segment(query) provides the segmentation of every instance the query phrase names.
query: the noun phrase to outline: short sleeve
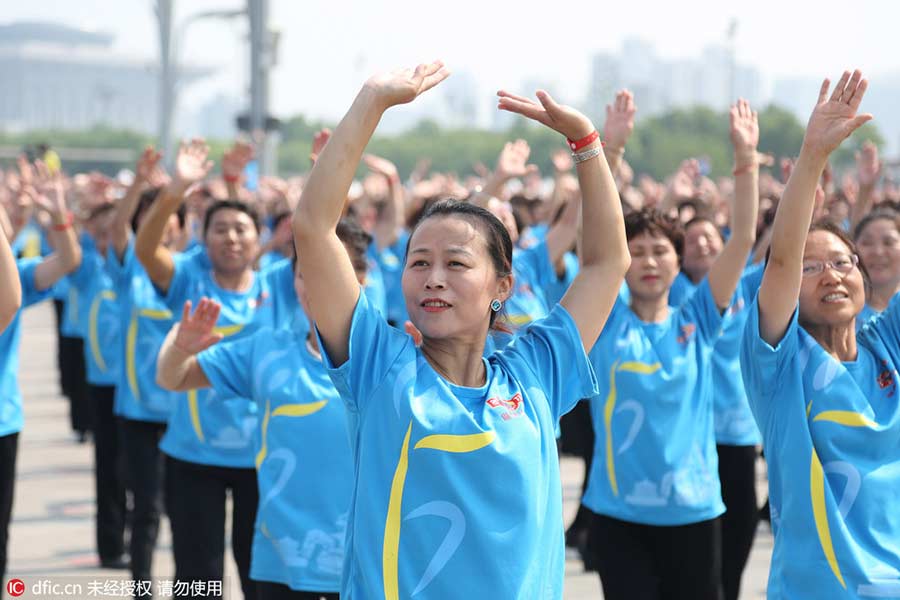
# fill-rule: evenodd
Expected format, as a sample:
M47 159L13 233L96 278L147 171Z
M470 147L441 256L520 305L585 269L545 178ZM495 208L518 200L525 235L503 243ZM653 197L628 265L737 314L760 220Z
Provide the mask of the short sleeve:
M272 335L272 330L259 330L252 337L229 341L221 342L210 347L197 355L198 363L212 386L222 397L234 397L253 398L251 386L252 367L255 342L261 335Z
M761 431L766 431L770 426L773 399L777 390L786 383L787 379L785 372L792 356L796 356L799 350L798 331L798 310L795 308L784 336L774 348L761 337L760 329L758 295L750 306L747 321L741 343L740 354L741 371L748 400Z
M548 399L553 417L557 419L572 409L579 400L592 397L598 393L598 387L594 371L586 354L576 324L567 310L558 303L547 317L535 321L524 334L520 336L502 351L493 356L514 375L526 380L535 380Z
M37 267L43 260L39 257L16 260L22 291L22 306L23 308L37 303L49 297L52 293L53 287L43 290L38 290L35 281L35 271Z
M764 264L754 264L746 268L739 284L739 292L747 305L752 303L760 287L765 270Z
M684 318L696 324L699 335L709 345L713 345L722 333L723 317L722 311L717 307L709 285L708 278L704 278L697 287L696 291L687 298L680 308L683 313Z
M173 257L174 271L167 292L163 297L164 301L167 306L174 314L179 315L186 300L190 299L189 291L191 281L196 277L195 273L198 269L198 260L199 254L192 253L188 255L177 255Z
M409 350L414 356L414 348L412 338L404 332L390 326L378 310L373 307L361 289L358 301L353 313L348 344L349 349L348 360L341 365L335 366L317 329L316 332L324 363L335 386L349 408L358 411L365 408L367 402L404 350Z

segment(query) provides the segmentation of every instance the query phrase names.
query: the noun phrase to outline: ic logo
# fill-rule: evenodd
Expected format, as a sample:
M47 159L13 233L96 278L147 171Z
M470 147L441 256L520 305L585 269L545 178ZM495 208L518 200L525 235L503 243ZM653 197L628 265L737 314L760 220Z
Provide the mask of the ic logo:
M24 582L20 579L12 579L7 582L6 589L9 595L13 597L18 597L25 593L25 586Z

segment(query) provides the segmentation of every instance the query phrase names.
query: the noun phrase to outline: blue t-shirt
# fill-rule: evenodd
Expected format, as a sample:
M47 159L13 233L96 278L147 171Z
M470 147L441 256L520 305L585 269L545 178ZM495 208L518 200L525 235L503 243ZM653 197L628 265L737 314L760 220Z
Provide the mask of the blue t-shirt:
M385 283L384 283L380 269L377 262L371 258L367 258L368 267L366 277L366 282L363 289L370 303L384 316L387 312Z
M133 420L166 423L173 403L186 401L185 394L162 389L156 382L156 360L164 339L174 323L173 313L165 304L134 252L133 241L129 240L121 263L112 244L108 250L106 267L114 285L119 307L120 331L124 332L119 341L118 351L123 358L123 363L116 386L114 409L115 414Z
M218 389L189 390L186 402L177 402L172 407L166 432L160 443L160 448L167 454L183 461L223 467L252 468L254 464L253 439L259 420L257 404L245 397L223 395ZM176 258L174 274L163 302L179 319L185 302L190 299L194 308L204 295L220 303L221 309L215 330L228 338L244 337L260 326L273 326L273 301L267 279L255 274L253 282L248 290L239 292L221 288L214 280L212 269L205 251L194 251Z
M250 575L253 579L284 584L294 590L339 592L348 512L353 485L353 463L347 431L345 408L321 361L310 352L304 333L285 328L274 330L265 328L241 340L217 344L197 356L199 364L214 388L224 395L250 397L263 415L256 461L260 501L255 524Z
M549 306L553 306L561 300L579 272L580 267L578 258L573 252L567 252L563 257L565 268L565 273L560 277L556 275L555 270L543 287L546 301Z
M554 428L559 417L597 389L575 322L562 306L557 306L546 319L536 322L510 345L485 359L486 384L478 389L453 385L436 373L407 334L389 326L361 293L351 324L348 361L329 372L346 405L356 478L349 514L347 558L344 564L341 595L345 600L411 598L421 593L423 598L562 598L564 555L561 490Z
M21 330L20 315L21 317L21 307L13 320L0 335L0 436L6 436L21 431L23 424L22 398L18 383L19 349ZM41 258L17 259L17 267L22 290L22 308L30 306L50 296L50 290L39 291L35 285L34 270L42 262Z
M619 299L589 356L595 371L600 374L600 393L592 398L591 411L596 437L592 467L583 504L596 513L635 523L668 526L695 523L714 518L725 511L721 498L713 424L712 349L721 332L722 318L713 298L708 282L704 280L695 292L678 308L671 307L668 317L661 323L645 323Z
M69 286L77 291L77 301L78 321L84 336L84 351L86 367L86 379L89 384L100 386L115 386L118 381L120 369L122 365L120 311L118 299L113 282L105 266L105 258L93 247L82 250L82 261L78 269L69 275Z
M733 446L752 446L761 443L761 437L749 406L740 369L740 345L750 306L759 288L764 271L764 264L747 266L740 280L731 304L725 313L722 334L714 345L712 376L713 381L715 437L718 444ZM697 288L684 273L680 273L670 293L670 304L678 306Z
M505 304L504 320L516 330L521 330L535 320L545 317L550 311L542 289L555 277L555 270L551 264L546 242L541 242L527 249L516 249L513 254L512 267L514 278L514 291Z
M857 333L868 321L881 314L881 312L871 307L871 306L868 302L864 304L863 308L856 318L856 327Z
M308 320L296 296L296 291L294 285L294 276L293 261L289 259L283 259L260 271L260 277L266 280L271 291L271 297L273 305L273 322L275 327L292 329L304 335L310 330Z
M775 539L768 586L769 599L900 598L900 410L897 367L900 363L900 301L895 297L885 312L857 333L858 358L852 362L840 362L829 354L799 325L796 309L782 339L774 349L760 335L758 302L752 304L741 348L744 381L755 418L762 433L768 467L771 520Z
M404 229L398 234L398 238L393 244L379 251L374 241L370 245L368 249L368 256L375 260L381 273L385 290L386 312L386 318L396 326L401 328L408 318L405 301L402 290L402 276L404 268L404 259L409 238L409 233Z

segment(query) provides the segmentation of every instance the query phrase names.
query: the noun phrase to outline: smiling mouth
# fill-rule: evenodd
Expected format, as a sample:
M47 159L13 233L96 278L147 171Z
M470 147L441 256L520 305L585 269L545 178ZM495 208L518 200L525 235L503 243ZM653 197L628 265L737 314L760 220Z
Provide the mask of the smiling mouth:
M438 312L449 309L453 306L448 303L441 300L434 299L430 299L424 301L419 304L426 312Z
M834 303L849 299L849 296L845 293L840 292L836 292L827 295L822 298L822 302L827 303Z

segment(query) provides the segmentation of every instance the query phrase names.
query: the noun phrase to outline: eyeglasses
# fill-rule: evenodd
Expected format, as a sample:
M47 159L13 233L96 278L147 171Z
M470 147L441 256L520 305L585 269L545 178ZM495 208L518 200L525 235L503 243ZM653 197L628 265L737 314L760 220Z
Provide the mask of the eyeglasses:
M859 264L859 257L855 254L849 254L845 255L840 255L833 259L828 261L810 260L804 260L802 264L802 277L808 277L816 276L824 272L825 268L833 269L842 274L848 273Z

